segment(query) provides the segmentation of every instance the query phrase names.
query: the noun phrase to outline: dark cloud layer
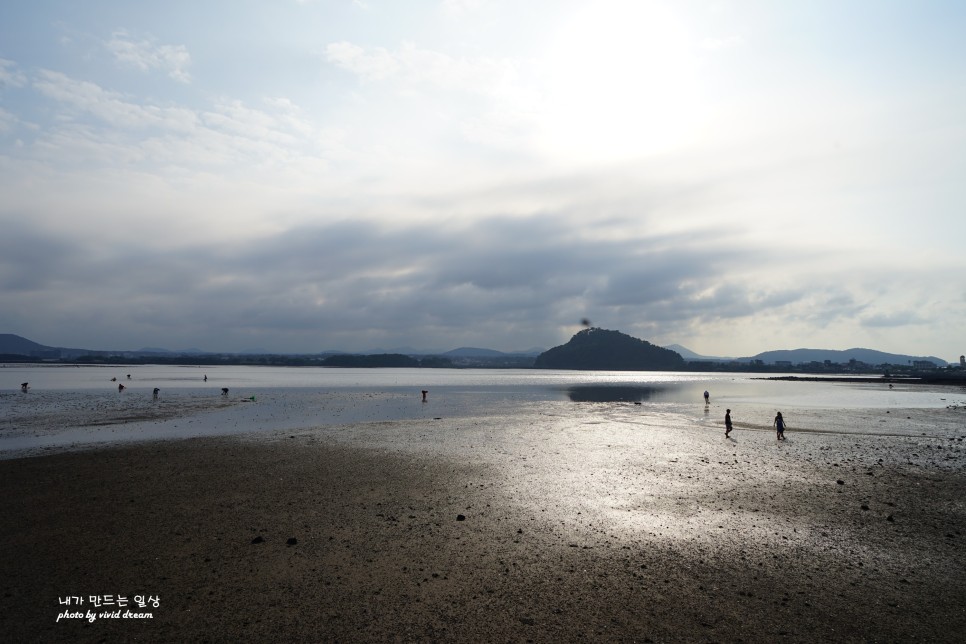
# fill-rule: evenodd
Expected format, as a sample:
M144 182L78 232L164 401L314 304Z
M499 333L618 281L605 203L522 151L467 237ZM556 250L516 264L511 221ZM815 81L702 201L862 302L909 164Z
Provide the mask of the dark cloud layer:
M716 240L720 232L703 235L606 238L574 235L562 218L548 215L526 218L495 217L459 226L387 226L361 220L302 227L243 243L190 243L174 248L152 249L149 244L112 249L91 239L74 241L22 224L3 239L0 278L5 285L3 327L48 343L119 348L200 346L212 350L242 350L256 346L278 351L309 351L403 346L444 349L473 343L508 350L557 344L584 315L599 325L670 336L699 320L752 315L757 309L795 300L799 292L756 294L740 283L719 281L723 265L762 260L764 253L722 249ZM64 320L76 320L78 324L66 330Z

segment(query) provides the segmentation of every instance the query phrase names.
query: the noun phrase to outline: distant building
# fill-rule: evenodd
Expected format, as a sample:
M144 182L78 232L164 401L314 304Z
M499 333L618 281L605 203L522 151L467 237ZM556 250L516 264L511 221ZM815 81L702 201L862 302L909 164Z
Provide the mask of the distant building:
M916 369L933 369L937 367L933 362L929 361L921 361L917 360L912 362L912 366Z
M779 367L788 368L792 367L792 363L791 361L781 360L776 360L774 364Z
M966 355L961 355L959 360L960 364L960 367L966 368Z

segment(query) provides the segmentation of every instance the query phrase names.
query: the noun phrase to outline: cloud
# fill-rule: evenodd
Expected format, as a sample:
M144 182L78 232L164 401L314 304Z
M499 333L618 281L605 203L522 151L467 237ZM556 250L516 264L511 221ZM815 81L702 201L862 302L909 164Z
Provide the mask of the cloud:
M183 108L160 107L138 104L118 92L106 90L94 83L75 79L63 73L40 69L32 84L40 93L65 105L71 106L113 127L136 128L163 127L170 130L189 130L194 126L195 118L191 111Z
M684 233L647 232L648 226L619 235L601 234L608 222L580 215L595 208L587 203L576 214L558 210L523 216L492 215L427 224L402 220L358 218L283 226L248 240L214 236L184 236L158 244L156 239L128 237L124 245L112 244L108 235L78 236L0 211L0 218L9 223L0 251L0 327L16 330L17 311L29 306L33 320L57 320L68 314L78 320L76 340L58 339L56 343L119 348L159 345L231 351L260 346L274 351L355 350L403 346L445 349L470 344L510 350L565 342L581 317L660 343L715 341L735 349L718 353L738 355L791 344L818 345L856 320L871 306L839 278L833 267L821 275L796 262L811 259L809 249L772 249L746 242L722 227ZM917 322L904 301L876 302L879 312L862 318L865 325L886 330ZM930 278L906 271L909 283ZM873 270L862 269L869 280L880 280Z
M0 87L21 87L25 85L27 81L25 75L18 69L15 62L5 59L0 58Z
M0 236L0 290L9 293L38 292L53 288L65 272L72 274L74 270L83 264L84 259L75 246L66 238L41 231L35 227L19 223L13 218L3 217L5 235Z
M564 233L559 217L549 215L526 218L492 217L460 227L380 226L358 221L299 227L246 243L189 242L178 248L156 249L142 242L120 249L93 239L74 240L21 225L14 236L27 247L49 249L50 263L28 253L4 253L0 261L0 282L33 291L36 311L55 312L69 302L82 318L109 328L126 327L140 334L133 344L153 344L149 336L168 326L215 350L242 349L246 338L276 350L294 350L312 336L319 342L343 340L349 349L366 349L362 342L432 346L481 342L509 350L544 343L557 327L567 327L589 310L603 324L619 322L625 317L644 317L658 307L664 319L650 317L665 334L693 313L695 293L714 288L716 265L723 257L699 252L647 254L648 239L580 241ZM286 346L271 346L271 338L287 333ZM84 292L83 302L70 294Z
M326 48L326 59L331 63L358 76L364 81L370 82L391 80L401 85L419 84L440 89L457 91L478 95L495 96L501 94L505 89L518 83L522 67L521 63L511 58L477 57L455 57L440 51L420 47L411 42L404 42L398 49L392 50L379 47L367 49L346 41L329 43Z
M861 323L863 327L884 328L902 327L912 325L920 325L930 322L914 311L901 310L890 313L880 313L871 315L861 318Z
M343 41L328 44L326 48L326 59L341 68L359 76L364 80L375 81L387 78L395 74L401 66L395 55L382 48L377 48L369 51L357 45Z
M18 93L36 109L7 112L0 107L0 130L5 146L0 158L0 188L7 208L57 228L85 236L93 227L118 242L130 235L146 235L159 244L187 235L234 238L258 235L266 228L277 230L282 222L265 214L283 212L296 218L300 202L325 189L333 159L345 161L338 166L341 173L352 174L352 152L345 149L346 134L333 127L320 127L291 99L278 95L247 101L216 99L196 105L160 102L117 91L55 71L39 69L26 76L26 90ZM20 109L23 100L11 104Z
M289 160L296 156L319 153L327 135L302 116L297 106L283 96L266 99L260 108L250 106L239 100L217 102L200 109L140 102L136 97L105 89L95 83L75 79L59 72L40 70L33 79L33 86L40 94L58 103L58 117L39 136L43 148L65 152L64 158L97 159L108 163L113 157L127 161L148 161L184 167L221 166L249 163L262 165Z
M192 62L186 46L158 44L155 38L151 37L137 39L125 30L118 30L113 33L111 39L105 42L105 46L120 64L146 72L157 70L164 72L171 78L181 83L188 84L191 80L191 76L187 69Z
M0 134L2 134L13 131L19 120L15 115L1 108L0 109Z
M442 144L433 146L435 151L488 149L515 156L530 156L546 105L546 96L539 66L532 61L503 56L456 56L446 52L423 47L411 42L403 42L398 48L364 47L345 41L328 44L325 56L328 63L355 76L359 82L357 99L377 111L390 99L397 105L394 117L401 123L388 134L394 138L405 132L422 132L422 138L432 137ZM400 154L408 156L408 150L396 150ZM468 157L461 155L460 163Z

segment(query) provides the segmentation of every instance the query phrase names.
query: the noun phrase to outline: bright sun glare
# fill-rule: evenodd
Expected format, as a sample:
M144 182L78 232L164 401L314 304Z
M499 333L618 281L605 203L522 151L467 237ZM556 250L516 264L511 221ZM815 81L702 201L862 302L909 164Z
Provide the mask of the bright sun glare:
M698 110L694 84L695 63L688 32L672 13L651 3L631 0L614 0L585 6L568 20L553 40L546 57L548 83L543 124L543 145L550 154L578 162L605 163L652 155L686 143L697 127Z

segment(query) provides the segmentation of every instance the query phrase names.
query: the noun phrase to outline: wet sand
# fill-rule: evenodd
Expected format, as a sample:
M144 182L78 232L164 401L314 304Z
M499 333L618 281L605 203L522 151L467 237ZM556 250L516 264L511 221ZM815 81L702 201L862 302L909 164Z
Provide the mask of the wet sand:
M259 434L153 442L0 461L0 547L5 600L0 625L7 641L745 641L962 641L966 633L966 552L962 546L966 524L966 409L915 410L887 417L888 434L839 434L816 414L800 432L789 417L788 440L780 444L765 424L736 420L736 432L726 441L715 406L707 419L644 412L634 405L560 404L535 408L515 416L363 423ZM152 612L151 619L60 619L61 611L102 613L90 603L90 595L126 595L129 610ZM835 418L881 431L879 411L854 410ZM159 597L158 607L135 608L133 596ZM59 605L68 596L84 597L80 607Z

